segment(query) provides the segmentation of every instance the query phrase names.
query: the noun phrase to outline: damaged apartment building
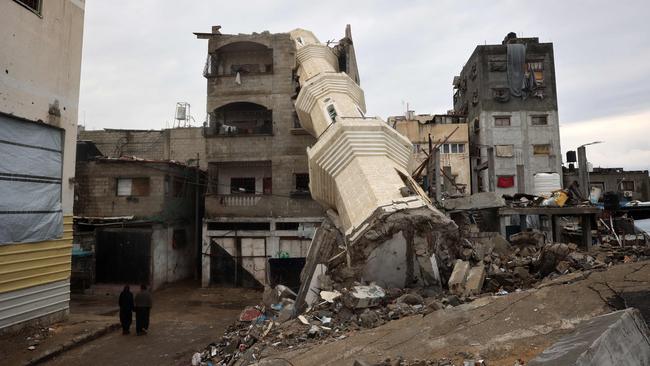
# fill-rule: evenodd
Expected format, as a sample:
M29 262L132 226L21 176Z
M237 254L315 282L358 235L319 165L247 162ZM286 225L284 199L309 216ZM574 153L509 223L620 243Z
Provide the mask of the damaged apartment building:
M75 198L75 227L72 276L73 288L82 290L95 283L115 283L148 284L155 289L166 283L195 276L199 260L198 245L204 176L199 168L168 160L155 160L130 157L105 157L90 141L79 141L77 154Z
M299 89L299 82L296 72L296 48L288 33L272 34L268 32L234 35L222 34L219 26L214 26L211 33L196 33L197 38L208 40L208 54L204 75L207 80L207 109L209 117L205 130L205 147L209 178L205 202L205 217L203 225L203 285L222 284L241 286L258 286L280 282L297 287L299 275L315 230L323 220L324 210L310 195L309 173L306 149L315 143L315 138L303 129L299 123L294 105ZM354 55L341 43L337 61L349 69L358 80Z
M392 116L387 119L388 124L410 140L413 145L413 157L408 168L417 180L421 179L421 184L426 192L431 192L429 185L430 180L427 168L428 157L431 153L429 149L429 139L431 139L431 145L432 149L438 146L440 154L440 174L442 182L442 190L450 195L466 195L470 194L471 185L470 180L470 163L468 127L466 117L459 115L444 115L416 114L412 111L408 111L404 116Z
M478 45L459 74L453 81L454 90L453 103L455 113L467 116L469 131L472 193L487 191L494 191L501 194L526 193L536 193L536 187L552 178L557 189L561 187L561 157L557 97L553 47L553 43L540 43L538 38L518 38L515 33L509 33L500 45Z

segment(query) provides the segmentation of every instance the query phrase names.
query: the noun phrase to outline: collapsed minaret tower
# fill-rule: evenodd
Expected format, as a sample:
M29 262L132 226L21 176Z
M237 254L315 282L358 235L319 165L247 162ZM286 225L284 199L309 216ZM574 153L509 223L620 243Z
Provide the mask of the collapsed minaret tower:
M359 87L349 25L345 37L334 48L319 42L312 32L300 28L289 33L297 48L297 73L300 89L295 105L301 126L318 140L308 151L311 196L337 216L338 228L343 233L346 255L344 265L360 279L377 282L381 285L402 287L411 285L426 286L440 285L439 264L456 234L457 226L434 207L424 192L411 177L407 169L412 147L410 141L377 117L367 117L363 90Z

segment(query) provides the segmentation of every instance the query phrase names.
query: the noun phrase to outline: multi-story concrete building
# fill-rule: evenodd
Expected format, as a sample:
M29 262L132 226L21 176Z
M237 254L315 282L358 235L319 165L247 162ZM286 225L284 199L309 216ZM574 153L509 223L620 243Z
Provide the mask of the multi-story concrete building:
M540 173L555 173L560 184L561 160L558 111L553 47L553 43L540 43L538 38L519 38L513 33L509 33L500 45L478 45L457 77L453 78L454 92L453 103L455 112L467 116L470 129L469 133L471 145L470 150L472 173L472 192L489 191L510 194L518 192L534 193L535 187L535 174Z
M0 157L0 267L0 333L28 324L45 324L65 318L69 311L69 287L72 240L72 220L76 139L84 10L84 0L36 1L16 1L0 2Z
M465 116L449 115L416 114L412 111L408 111L405 116L392 116L387 119L388 124L410 140L413 145L413 158L410 163L408 169L412 173L426 161L429 153L428 148L430 136L433 146L440 145L440 165L444 172L441 176L448 175L443 184L450 182L449 187L444 187L446 192L454 194L469 194L471 186L470 177L469 141L467 120ZM428 192L428 173L425 165L420 174L423 178L424 189Z
M309 191L309 174L306 150L316 140L300 127L294 106L299 86L296 75L296 48L288 33L271 34L267 32L235 35L222 34L217 25L210 33L196 33L198 39L208 39L208 57L204 73L207 80L207 109L209 116L205 129L205 158L208 168L208 190L205 200L206 212L203 227L203 284L220 283L256 286L274 281L270 276L274 270L268 267L269 258L285 257L300 258L305 256L315 227L321 222L324 213L319 204L311 199Z

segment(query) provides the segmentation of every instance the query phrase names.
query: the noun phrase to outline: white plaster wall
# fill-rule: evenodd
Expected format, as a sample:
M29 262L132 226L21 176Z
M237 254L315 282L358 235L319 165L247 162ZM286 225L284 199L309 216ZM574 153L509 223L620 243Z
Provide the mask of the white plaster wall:
M152 234L152 275L153 273L152 285L155 290L162 285L191 277L194 272L194 262L195 258L194 241L192 237L192 225L170 227L165 227L162 225L155 225ZM180 247L174 248L173 243L173 233L175 228L178 229L184 228L186 235L185 245Z
M0 67L0 111L30 120L49 123L65 130L62 195L63 215L72 214L73 206L73 183L69 182L74 175L82 42L84 11L84 0L55 0L43 1L41 16L37 15L14 1L7 0L0 2ZM48 112L50 106L57 100L61 116L52 120Z

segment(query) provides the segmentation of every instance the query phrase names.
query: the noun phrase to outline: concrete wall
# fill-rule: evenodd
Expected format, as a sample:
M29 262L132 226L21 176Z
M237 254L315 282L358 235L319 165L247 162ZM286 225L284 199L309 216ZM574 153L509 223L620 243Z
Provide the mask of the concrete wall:
M152 253L152 285L155 290L164 284L189 278L194 275L196 259L196 250L198 249L195 243L194 227L192 224L168 226L157 224L153 226L151 247ZM184 230L185 234L185 242L181 245L178 243L174 243L174 230Z
M650 201L650 179L647 171L626 171L621 168L612 168L608 169L594 168L593 172L589 173L589 181L591 186L595 186L604 189L603 192L611 191L618 192L623 198L625 190L622 185L621 181L630 181L634 182L634 190L632 190L632 200ZM573 172L569 171L565 171L563 178L565 187L569 185L574 181L578 181L577 167Z
M163 163L99 160L100 161L79 162L77 166L77 195L75 203L75 216L96 217L127 216L133 215L139 218L166 220L184 219L189 220L194 220L194 171L189 169ZM142 177L149 178L149 196L117 196L117 178L139 178ZM182 196L176 197L173 194L173 177L186 181ZM169 181L169 192L165 192L166 179Z
M207 161L205 157L205 140L202 135L203 128L195 127L193 128L180 128L160 130L116 130L112 129L98 130L87 130L79 131L78 140L92 140L105 157L118 158L122 156L134 156L145 159L154 160L172 160L187 164L189 160L199 158L201 169L207 169ZM191 160L190 164L194 166L197 162Z
M0 112L10 114L30 120L44 122L65 130L63 175L62 184L62 202L64 215L72 214L74 185L70 180L74 175L77 122L84 11L84 0L59 0L43 2L41 14L37 15L15 1L5 1L0 4L0 13L3 19L0 25L0 46L3 50L0 54Z
M496 158L495 175L514 175L517 183L517 164L524 165L524 188L527 193L533 193L533 174L540 172L550 172L561 173L561 158L558 111L553 47L553 43L539 43L537 38L520 38L514 42L526 44L526 62L541 62L543 66L543 82L540 86L540 93L543 97L530 96L526 99L510 96L508 101L500 101L495 98L494 89L508 89L507 71L505 67L507 54L507 46L502 44L477 46L460 73L453 100L455 112L467 114L470 129L469 136L473 146L471 163L472 169L487 160L487 146L502 145L515 145L516 155L511 158ZM546 156L533 155L532 144L551 144L551 153ZM494 116L511 116L511 127L494 127ZM549 123L543 126L533 126L530 119L534 115L546 115ZM488 171L484 170L476 175L473 180L477 182L480 175L484 184L484 191L488 186ZM514 188L496 188L497 192L503 194L514 194L518 189L515 182Z

